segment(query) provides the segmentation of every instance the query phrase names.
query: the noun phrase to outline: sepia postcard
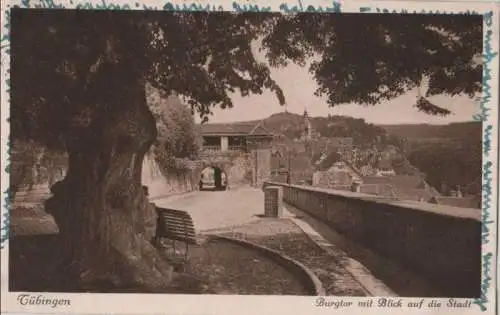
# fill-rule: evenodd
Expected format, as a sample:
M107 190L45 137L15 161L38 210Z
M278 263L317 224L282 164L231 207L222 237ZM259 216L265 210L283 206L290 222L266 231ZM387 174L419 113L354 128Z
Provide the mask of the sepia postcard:
M1 0L1 313L9 314L188 314L192 315L365 313L384 314L497 314L498 127L499 5L485 2L349 1L295 0L285 1L27 0Z

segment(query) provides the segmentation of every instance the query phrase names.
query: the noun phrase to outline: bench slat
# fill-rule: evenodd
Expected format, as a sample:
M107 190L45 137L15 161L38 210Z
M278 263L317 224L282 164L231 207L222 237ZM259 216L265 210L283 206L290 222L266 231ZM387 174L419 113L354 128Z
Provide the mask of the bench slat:
M159 217L168 218L179 220L191 221L193 220L189 217L185 217L172 214L164 214L162 213L158 215Z
M176 218L161 217L160 219L163 221L168 223L168 222L185 225L190 226L194 226L193 222L187 220L183 220Z
M156 210L157 214L162 215L172 215L182 217L192 218L191 217L186 211L170 209L162 208L158 208L157 206Z
M184 235L180 236L173 234L168 233L167 235L161 236L159 237L163 237L167 238L171 240L179 241L190 244L191 245L195 245L198 243L196 238L192 237L186 238Z
M178 226L183 227L190 228L194 228L194 226L192 222L177 220L173 220L166 218L160 218L160 223L166 225Z
M195 236L195 235L194 231L186 231L186 230L171 228L173 229L167 229L163 231L160 232L162 232L161 234L175 233L176 234L180 235L184 235L187 237L191 236ZM160 234L159 236L161 236Z
M176 227L172 227L170 226L165 229L158 231L162 234L168 233L170 231L174 233L187 235L187 236L196 234L194 230L192 229L184 229Z
M170 214L161 214L157 217L168 219L180 221L187 222L193 222L191 218L189 217L183 217Z
M158 216L157 225L157 237L163 237L178 241L181 241L190 244L197 244L196 235L194 226L193 221L190 215L185 211L172 209L162 208L157 207L156 212Z

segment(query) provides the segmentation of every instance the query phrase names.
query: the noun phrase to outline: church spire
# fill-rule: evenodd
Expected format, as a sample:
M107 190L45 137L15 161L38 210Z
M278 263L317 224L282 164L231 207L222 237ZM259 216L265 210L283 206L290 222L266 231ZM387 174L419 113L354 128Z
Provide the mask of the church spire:
M312 135L312 129L308 113L306 108L304 111L303 118L304 116L304 125L303 138L306 140L310 140Z

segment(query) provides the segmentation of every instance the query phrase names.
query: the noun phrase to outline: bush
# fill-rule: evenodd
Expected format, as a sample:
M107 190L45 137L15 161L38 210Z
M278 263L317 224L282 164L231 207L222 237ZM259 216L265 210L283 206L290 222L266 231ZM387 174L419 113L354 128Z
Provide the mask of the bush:
M173 170L182 170L193 169L196 167L193 161L197 159L201 145L201 137L195 122L190 108L182 103L179 97L175 95L167 95L147 84L146 89L148 104L156 119L158 132L156 144L154 144L153 151L155 158L162 168Z

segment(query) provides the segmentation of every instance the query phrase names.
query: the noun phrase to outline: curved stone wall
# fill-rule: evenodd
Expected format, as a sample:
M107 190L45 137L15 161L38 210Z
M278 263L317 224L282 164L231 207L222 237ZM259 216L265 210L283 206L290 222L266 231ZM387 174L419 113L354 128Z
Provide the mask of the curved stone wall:
M267 182L263 185L279 185L283 187L283 195L286 202L320 219L345 236L359 242L374 251L401 264L426 278L442 288L441 292L446 292L448 297L478 297L480 293L481 273L481 211L477 209L459 208L412 201L399 201L353 192L324 189L307 186L301 186Z

